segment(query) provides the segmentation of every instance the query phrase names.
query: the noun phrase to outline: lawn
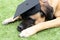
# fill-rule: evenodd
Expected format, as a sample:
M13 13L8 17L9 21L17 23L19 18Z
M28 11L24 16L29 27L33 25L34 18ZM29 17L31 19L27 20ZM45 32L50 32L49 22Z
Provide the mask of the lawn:
M24 38L18 37L19 32L16 30L18 29L16 29L19 24L20 21L17 21L13 23L6 25L2 25L2 21L5 20L5 19L10 17L14 15L17 5L23 2L25 0L0 0L0 40L60 40L60 28L55 28L44 30L35 34L36 35L33 35L27 38Z

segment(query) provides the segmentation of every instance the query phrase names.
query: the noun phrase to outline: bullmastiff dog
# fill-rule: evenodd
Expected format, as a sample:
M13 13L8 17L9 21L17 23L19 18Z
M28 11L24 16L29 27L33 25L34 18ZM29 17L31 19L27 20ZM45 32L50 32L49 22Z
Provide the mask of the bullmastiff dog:
M39 0L40 4L41 7L40 8L42 10L42 13L41 12L38 12L34 14L29 16L29 18L27 20L24 20L24 17L22 23L21 23L22 25L26 25L26 26L22 26L20 25L20 27L23 27L23 28L20 28L18 27L19 29L23 29L19 35L20 37L28 37L38 32L45 29L56 27L60 26L60 0ZM4 24L7 24L11 22L14 22L15 20L19 19L19 18L22 19L22 17L21 16L16 17L14 20L13 17L10 18L5 20L5 21L2 22ZM23 21L25 21L23 22ZM24 27L26 27L24 28ZM19 30L20 31L20 30Z

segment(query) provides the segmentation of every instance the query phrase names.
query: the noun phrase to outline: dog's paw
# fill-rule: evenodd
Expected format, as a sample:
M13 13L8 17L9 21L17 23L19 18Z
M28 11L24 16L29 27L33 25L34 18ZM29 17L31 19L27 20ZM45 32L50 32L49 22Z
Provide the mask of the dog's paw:
M12 22L13 22L13 18L10 18L5 20L1 23L3 24L4 24L4 25L9 23Z
M18 35L21 37L28 37L36 33L36 31L32 28L28 28L24 30Z
M29 37L31 35L31 31L29 30L24 30L18 35L21 37Z

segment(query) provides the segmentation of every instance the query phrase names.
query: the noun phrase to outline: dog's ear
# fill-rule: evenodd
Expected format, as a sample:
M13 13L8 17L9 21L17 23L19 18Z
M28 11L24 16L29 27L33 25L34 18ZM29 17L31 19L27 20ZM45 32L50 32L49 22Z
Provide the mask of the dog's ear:
M40 2L39 0L41 7L41 9L44 13L47 20L49 20L53 19L53 7L50 6L47 0L45 1L47 2L43 2L42 0Z

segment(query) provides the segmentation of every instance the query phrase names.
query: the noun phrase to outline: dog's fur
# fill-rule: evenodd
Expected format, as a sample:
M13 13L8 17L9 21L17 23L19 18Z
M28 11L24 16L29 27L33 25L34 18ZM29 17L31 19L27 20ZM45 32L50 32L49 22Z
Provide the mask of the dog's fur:
M48 15L48 16L44 16L42 17L40 13L36 13L36 14L29 16L30 18L35 19L35 23L33 23L38 25L32 26L32 27L30 27L22 31L20 34L21 37L29 37L31 35L35 34L37 32L48 28L56 27L60 25L60 14L59 13L60 13L60 0L47 0L49 5L46 4L45 2L43 2L43 0L39 0L41 6L41 8L43 10L44 13L47 13L46 15ZM51 20L49 18L52 18L54 15L55 19ZM48 18L50 21L43 22ZM51 10L50 9L52 9L53 14L52 15L49 12L51 12ZM15 21L16 19L13 19L13 21L12 22ZM6 22L5 20L3 23ZM18 19L19 17L17 17ZM47 11L49 11L47 12ZM53 8L53 9L52 8ZM48 9L48 10L47 9ZM51 16L50 15L51 15Z

